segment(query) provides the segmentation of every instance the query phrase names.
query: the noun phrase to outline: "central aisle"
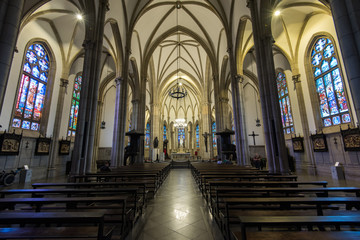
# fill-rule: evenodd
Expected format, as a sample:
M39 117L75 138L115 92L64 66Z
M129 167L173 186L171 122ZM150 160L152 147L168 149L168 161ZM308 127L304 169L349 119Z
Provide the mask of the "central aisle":
M158 191L154 199L150 201L143 217L136 224L133 231L132 239L147 240L168 240L172 239L181 240L186 240L191 239L202 240L223 239L219 230L215 222L211 219L210 214L207 209L206 204L191 174L190 169L172 169L166 180Z

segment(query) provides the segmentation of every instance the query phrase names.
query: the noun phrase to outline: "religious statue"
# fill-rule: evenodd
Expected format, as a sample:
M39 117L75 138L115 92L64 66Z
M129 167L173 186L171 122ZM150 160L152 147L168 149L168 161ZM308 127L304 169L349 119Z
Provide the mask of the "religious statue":
M154 143L154 148L158 148L158 142L159 142L157 137L155 137L154 141L153 145Z
M206 152L208 152L207 141L208 143L208 137L210 134L206 132L203 134L204 139Z

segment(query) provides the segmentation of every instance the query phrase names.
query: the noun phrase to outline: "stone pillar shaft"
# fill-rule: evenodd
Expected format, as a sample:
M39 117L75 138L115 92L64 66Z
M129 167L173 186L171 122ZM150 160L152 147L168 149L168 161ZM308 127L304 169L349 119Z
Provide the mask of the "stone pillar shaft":
M21 20L21 15L24 3L24 0L2 0L0 3L0 47L1 51L0 60L0 111L1 113L3 103L10 70L13 57L14 51L16 47L17 38Z
M56 164L58 164L58 155L59 141L60 135L61 121L61 117L63 114L64 100L66 91L69 81L66 79L61 78L60 81L60 87L57 104L55 121L54 125L53 136L50 152L49 161L47 172L47 177L52 176L54 172L55 169L56 171Z
M269 13L271 12L269 0L261 1L260 9L257 0L248 0L248 7L250 8L252 20L254 40L257 63L257 69L259 80L259 87L262 106L263 120L267 155L269 170L271 172L277 172L288 173L289 170L284 135L281 122L281 117L275 78L276 78L273 56L273 51L272 47L273 41L271 33Z
M235 134L236 138L236 143L237 163L240 165L247 165L249 162L248 150L247 137L245 129L245 119L243 115L243 106L241 103L244 101L243 96L243 89L242 87L243 77L238 75L233 75L231 85L232 90L232 94L234 121Z
M315 169L316 169L316 164L310 139L310 133L307 115L306 109L303 92L302 85L300 79L300 74L296 75L293 75L293 83L294 81L297 96L300 115L301 122L302 126L304 141L304 146L308 161L309 161L308 164Z
M331 8L337 34L341 49L342 57L347 75L348 80L352 94L352 98L354 103L355 111L357 119L354 118L355 121L360 118L360 94L357 93L360 88L360 20L360 2L357 0L330 0Z
M124 121L124 117L122 114L122 110L123 104L121 104L123 99L127 97L125 96L124 95L124 91L123 91L125 87L123 78L117 78L115 79L116 85L116 99L115 106L114 123L113 138L113 142L111 156L111 166L120 166L123 164L122 161L122 156L120 150L122 147L122 145L120 145L121 139L121 121Z
M107 8L108 0L100 0L98 15L93 19L87 19L86 34L84 44L85 50L85 54L83 72L83 78L84 80L82 84L80 104L79 108L78 127L75 139L74 148L72 156L72 161L71 174L84 174L91 171L93 166L95 166L93 160L94 142L96 123L97 106L100 78L100 64L103 46L104 25Z

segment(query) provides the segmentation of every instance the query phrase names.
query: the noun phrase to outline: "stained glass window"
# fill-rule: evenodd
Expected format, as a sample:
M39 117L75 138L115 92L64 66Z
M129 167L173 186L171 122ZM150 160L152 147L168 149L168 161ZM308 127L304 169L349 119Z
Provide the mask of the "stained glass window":
M341 74L341 70L338 64L338 60L336 51L332 42L329 38L323 37L317 39L311 51L312 52L311 57L312 69L315 81L316 89L319 98L320 108L320 113L324 127L327 127L351 122L351 119L349 111L348 104L345 94L344 86Z
M280 107L281 116L283 128L285 134L291 134L295 132L294 129L293 119L290 101L289 97L287 84L285 75L282 71L277 74L277 85L278 95Z
M77 75L74 81L74 86L72 94L72 99L71 103L70 116L69 123L68 136L74 137L75 136L78 120L78 115L80 98L80 94L82 81L82 77L81 75Z
M199 128L199 124L197 124L196 127L196 148L200 149L198 148L200 148L200 143Z
M167 138L167 131L166 126L164 123L163 130L163 140L166 140Z
M184 145L185 143L185 129L183 128L178 128L178 143L180 148L185 147Z
M150 144L150 124L149 121L146 125L145 134L145 148L149 148Z
M40 124L42 116L47 87L48 78L50 69L50 63L48 53L47 51L42 43L33 43L28 49L25 54L24 60L24 64L22 68L21 80L17 96L14 117L12 121L12 127L26 129L36 131L40 131Z
M213 122L212 125L212 133L213 147L216 148L217 146L217 141L215 133L216 135L216 122Z

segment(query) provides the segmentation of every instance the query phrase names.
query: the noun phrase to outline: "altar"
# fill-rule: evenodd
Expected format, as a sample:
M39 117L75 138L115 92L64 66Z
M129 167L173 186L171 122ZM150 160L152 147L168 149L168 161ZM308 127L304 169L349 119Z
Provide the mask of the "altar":
M184 152L182 153L171 153L171 160L178 162L180 162L189 161L191 156L190 153L186 153Z

